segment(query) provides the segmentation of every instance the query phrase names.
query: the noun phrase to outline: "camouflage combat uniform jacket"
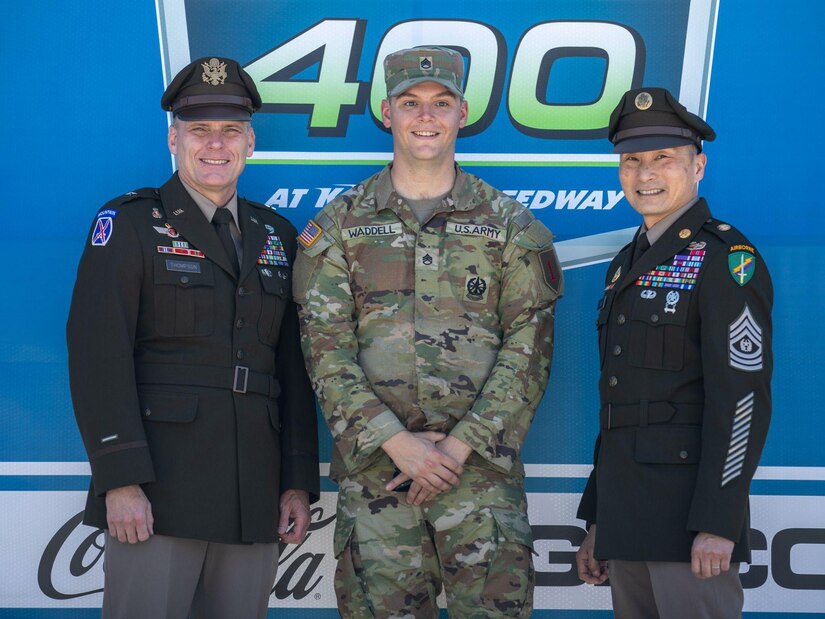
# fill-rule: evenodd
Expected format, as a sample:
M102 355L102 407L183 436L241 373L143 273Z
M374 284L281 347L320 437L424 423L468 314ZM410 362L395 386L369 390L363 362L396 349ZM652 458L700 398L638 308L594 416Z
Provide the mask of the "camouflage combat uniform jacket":
M453 189L423 226L393 188L389 166L326 206L302 234L294 281L295 300L300 306L302 344L310 375L335 443L330 476L337 480L365 469L384 455L380 445L399 431L445 431L473 448L471 458L486 467L519 476L524 475L519 453L547 382L553 345L554 304L562 289L562 277L549 230L523 206L459 167Z

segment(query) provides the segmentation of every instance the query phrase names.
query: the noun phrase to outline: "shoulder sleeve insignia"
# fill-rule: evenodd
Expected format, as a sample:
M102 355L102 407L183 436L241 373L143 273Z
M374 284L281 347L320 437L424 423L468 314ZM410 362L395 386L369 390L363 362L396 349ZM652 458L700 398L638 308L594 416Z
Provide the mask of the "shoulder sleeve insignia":
M729 271L735 282L740 286L744 286L754 275L756 264L756 257L749 251L732 251L728 256L728 261Z
M99 212L94 225L91 240L91 246L105 246L112 237L114 224L114 219L117 215L117 211L113 209L107 209Z
M305 227L298 237L298 240L305 249L310 248L320 236L323 230L312 220L309 220Z
M558 296L563 295L563 279L562 270L556 254L555 248L551 246L550 248L539 252L538 256L542 269L544 283Z

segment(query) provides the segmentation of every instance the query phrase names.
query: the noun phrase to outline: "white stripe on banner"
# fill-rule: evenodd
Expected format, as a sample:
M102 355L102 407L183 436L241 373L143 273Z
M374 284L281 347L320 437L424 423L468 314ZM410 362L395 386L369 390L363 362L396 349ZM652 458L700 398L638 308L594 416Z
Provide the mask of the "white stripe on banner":
M597 164L602 165L609 164L618 165L619 156L614 154L552 154L530 153L456 153L455 158L458 163L471 162L512 163L516 164L535 163L562 163L572 165L578 164L587 165ZM345 163L356 161L376 161L387 162L391 161L393 156L391 152L328 152L324 151L316 152L294 151L256 151L247 161L271 160L286 161L339 161Z
M0 476L79 476L90 475L89 465L85 462L0 462ZM793 480L810 481L825 481L825 467L795 467L763 466L758 468L754 477L755 480L789 481ZM593 466L587 465L525 464L526 476L530 478L587 478ZM329 463L321 463L319 468L322 476L329 475Z

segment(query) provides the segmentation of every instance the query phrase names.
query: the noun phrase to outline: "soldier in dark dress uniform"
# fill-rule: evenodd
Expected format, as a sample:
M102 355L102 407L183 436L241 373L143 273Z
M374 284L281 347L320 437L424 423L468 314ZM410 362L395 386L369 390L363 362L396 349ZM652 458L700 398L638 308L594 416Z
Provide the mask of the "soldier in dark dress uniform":
M644 220L632 243L622 249L609 266L597 318L601 361L600 394L600 433L596 443L595 464L577 512L590 529L577 554L579 577L596 585L609 576L616 618L727 619L741 616L743 594L738 575L740 562L750 560L748 492L767 434L771 411L771 313L773 293L769 272L761 255L744 235L729 224L714 218L697 188L707 164L701 141L716 138L711 126L685 108L663 88L642 88L626 93L610 118L609 136L621 158L619 172L624 195Z
M276 571L279 541L302 542L310 522L309 505L319 494L316 415L312 391L302 360L296 309L291 296L291 271L296 249L296 229L272 209L236 196L237 180L256 143L250 116L262 103L253 81L235 60L203 57L179 72L162 97L162 107L175 115L167 137L170 150L176 157L178 172L159 189L139 189L111 201L97 213L80 262L67 328L71 390L77 422L91 463L92 479L83 522L106 530L104 617L264 617Z

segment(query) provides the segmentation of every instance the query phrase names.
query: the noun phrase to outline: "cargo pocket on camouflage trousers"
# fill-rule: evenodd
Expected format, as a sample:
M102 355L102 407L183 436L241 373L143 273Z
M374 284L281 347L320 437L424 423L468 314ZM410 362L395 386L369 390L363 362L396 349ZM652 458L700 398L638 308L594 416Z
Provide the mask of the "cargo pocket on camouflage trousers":
M342 617L357 619L372 619L375 615L363 587L363 571L360 564L358 548L353 548L353 544L358 545L353 535L356 522L354 517L345 515L339 505L336 517L336 523L333 542L336 565L334 579L334 586L339 611Z
M494 532L491 541L494 545L489 562L487 574L481 593L481 608L466 617L529 617L532 611L535 575L532 557L533 551L533 538L531 529L526 515L519 511L491 508L494 519Z

